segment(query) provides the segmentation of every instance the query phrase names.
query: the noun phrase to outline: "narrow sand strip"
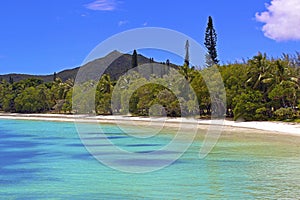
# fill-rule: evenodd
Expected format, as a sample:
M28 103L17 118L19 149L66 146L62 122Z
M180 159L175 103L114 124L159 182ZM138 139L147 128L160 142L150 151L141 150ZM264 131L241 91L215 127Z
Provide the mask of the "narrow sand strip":
M225 129L229 131L233 129L240 128L253 129L266 131L278 134L285 134L297 136L300 136L300 123L270 122L260 122L256 121L250 122L237 122L226 120L213 121L211 120L198 120L186 118L158 118L138 117L116 116L96 116L76 115L54 114L32 114L0 113L0 119L7 119L30 120L57 121L64 122L79 122L102 123L113 123L132 124L142 126L156 125L160 125L163 123L164 126L170 127L174 127L187 126L187 128L189 124L198 124L198 127L202 129L207 129L211 125L223 125Z

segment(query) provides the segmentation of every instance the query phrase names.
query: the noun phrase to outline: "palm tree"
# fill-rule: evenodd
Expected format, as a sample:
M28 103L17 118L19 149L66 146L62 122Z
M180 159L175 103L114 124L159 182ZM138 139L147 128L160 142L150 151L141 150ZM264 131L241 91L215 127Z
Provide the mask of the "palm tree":
M113 85L111 81L110 77L108 74L104 74L101 78L97 86L96 93L96 110L98 114L110 114L112 113L111 104L111 98Z
M289 62L286 60L277 59L279 60L273 60L271 63L272 67L266 78L262 81L267 85L267 90L265 93L268 97L276 101L277 101L281 102L279 103L281 107L295 107L295 106L297 102L297 90L299 90L299 79L296 75L296 70L293 68L289 67ZM273 103L272 107L277 107Z
M266 79L268 76L269 71L271 66L268 60L267 59L266 54L261 54L259 51L259 54L249 61L249 67L250 67L249 71L247 75L248 77L248 81L247 79L246 83L250 84L252 89L257 90L257 89L262 91L266 90L265 89L263 85L264 79Z

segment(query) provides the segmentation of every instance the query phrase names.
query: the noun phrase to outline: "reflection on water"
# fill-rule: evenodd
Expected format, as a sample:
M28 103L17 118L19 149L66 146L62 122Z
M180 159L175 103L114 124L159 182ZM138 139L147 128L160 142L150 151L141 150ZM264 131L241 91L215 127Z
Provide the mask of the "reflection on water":
M6 120L0 120L0 199L136 199L142 198L153 199L277 199L284 198L295 199L300 196L300 143L299 138L287 136L281 136L258 134L252 132L230 133L224 133L218 144L206 159L198 159L201 140L197 140L182 157L170 166L155 172L144 174L131 174L119 172L101 164L89 154L79 139L73 123L68 123ZM167 134L147 139L133 139L111 125L105 125L108 136L114 144L129 151L145 153L159 149L171 140L173 134ZM168 161L169 156L177 152L167 151L160 152L161 158L156 160L147 159L131 160L127 158L120 158L112 152L97 152L115 158L115 163L124 166L146 167ZM101 143L101 137L91 131L95 138L99 140L99 144L91 144L105 148Z

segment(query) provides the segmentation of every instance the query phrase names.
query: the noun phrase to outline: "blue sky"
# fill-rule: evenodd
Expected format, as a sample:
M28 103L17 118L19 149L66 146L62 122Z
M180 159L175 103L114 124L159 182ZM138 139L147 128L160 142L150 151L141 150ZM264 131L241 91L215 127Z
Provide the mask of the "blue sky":
M206 1L198 0L146 0L140 1L126 0L15 0L2 0L0 6L0 74L11 73L49 74L65 69L79 66L92 49L101 42L113 35L129 29L145 27L160 27L172 29L183 33L193 38L201 44L203 44L208 15L212 15L218 36L218 49L219 59L224 63L254 56L258 51L265 52L270 56L278 57L283 53L294 53L300 50L300 13L300 0L229 0L225 1L215 0Z

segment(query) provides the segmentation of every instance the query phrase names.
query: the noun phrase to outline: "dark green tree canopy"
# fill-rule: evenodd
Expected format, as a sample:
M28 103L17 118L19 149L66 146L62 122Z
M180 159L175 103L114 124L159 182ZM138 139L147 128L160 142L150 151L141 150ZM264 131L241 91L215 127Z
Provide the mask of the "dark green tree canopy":
M206 62L207 66L211 66L214 64L218 64L219 60L217 58L217 51L216 47L217 41L217 36L216 32L214 28L213 21L211 16L209 16L208 21L208 22L205 34L205 40L204 44L207 49L207 55Z

